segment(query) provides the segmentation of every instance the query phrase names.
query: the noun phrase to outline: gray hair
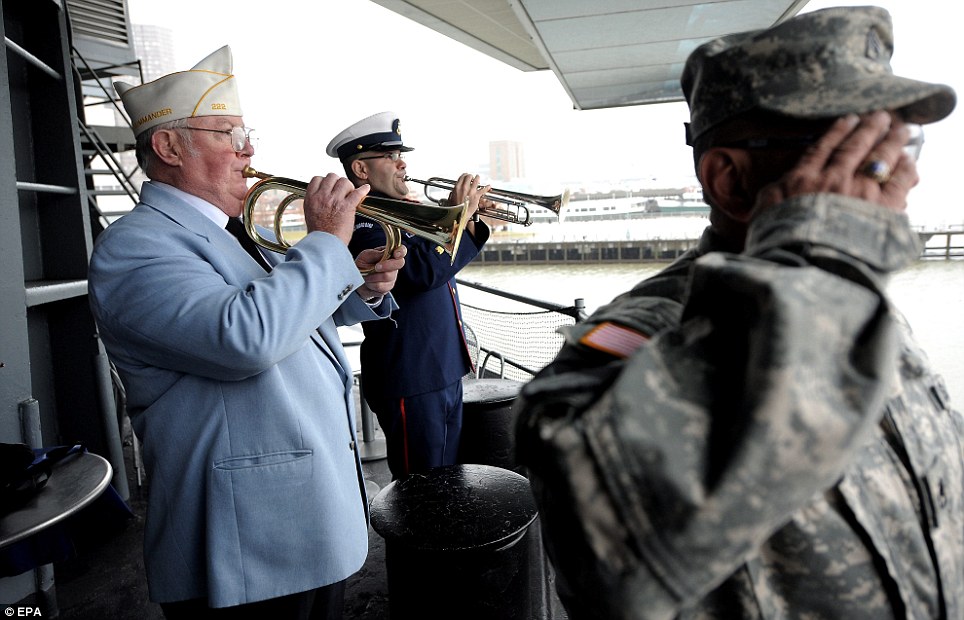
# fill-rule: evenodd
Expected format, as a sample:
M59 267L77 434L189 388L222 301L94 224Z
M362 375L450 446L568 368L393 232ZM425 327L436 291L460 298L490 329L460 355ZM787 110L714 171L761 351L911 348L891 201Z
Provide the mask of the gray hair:
M135 144L135 153L138 165L149 178L153 178L153 173L160 161L152 146L152 139L154 134L162 130L176 130L190 155L196 155L197 151L190 131L185 131L184 128L189 127L188 118L172 121L151 127L137 136Z

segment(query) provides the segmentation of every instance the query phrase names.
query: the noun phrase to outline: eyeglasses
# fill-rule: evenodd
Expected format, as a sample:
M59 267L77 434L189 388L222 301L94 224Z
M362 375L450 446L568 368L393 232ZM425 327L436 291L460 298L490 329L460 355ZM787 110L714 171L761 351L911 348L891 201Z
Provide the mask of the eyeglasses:
M910 131L910 136L907 143L904 145L903 150L915 161L918 159L924 143L924 132L922 126L918 124L908 124L907 127Z
M255 129L242 126L234 126L229 130L225 129L223 130L186 126L185 129L211 132L229 135L231 138L232 147L236 153L244 150L246 144L250 143L252 148L256 147L257 141L257 137L251 136Z
M772 138L753 138L725 143L719 146L748 149L801 149L813 145L821 136L802 136L800 137ZM922 126L918 124L906 124L910 134L908 141L902 148L915 162L919 157L924 141L924 134Z
M397 151L392 152L384 153L383 154L365 157L358 157L357 160L381 159L383 158L390 159L394 163L400 160L404 160L405 158L401 152Z

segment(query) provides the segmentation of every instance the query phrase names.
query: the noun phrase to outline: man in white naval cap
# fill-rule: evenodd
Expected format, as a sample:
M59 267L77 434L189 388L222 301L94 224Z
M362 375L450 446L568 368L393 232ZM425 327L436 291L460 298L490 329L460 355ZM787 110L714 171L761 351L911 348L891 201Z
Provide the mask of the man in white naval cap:
M363 394L386 434L389 466L394 478L456 462L462 424L462 377L474 368L465 341L455 275L478 255L489 236L489 228L482 222L469 222L453 263L437 244L407 233L403 241L407 247L406 268L400 271L394 292L400 308L384 325L365 324L361 356ZM363 118L336 135L327 146L327 154L342 161L347 177L357 186L371 185L371 195L408 200L404 153L414 149L403 144L399 118L389 111ZM372 247L386 243L381 227L359 216L356 220L350 248ZM473 213L487 189L478 187L479 176L462 174L448 200L455 205L469 197Z
M250 129L244 126L229 47L221 48L191 68L139 86L116 84L136 135L137 157L150 180L143 185L138 206L98 236L89 267L90 300L105 346L124 383L132 426L142 442L150 483L144 546L149 594L169 618L341 618L345 580L362 566L367 556L367 497L356 445L351 372L335 326L388 317L396 307L390 292L404 259L404 247L385 260L380 250L361 251L355 259L348 250L355 210L368 191L334 174L311 179L303 202L308 234L283 255L242 246L248 240L238 220L248 185L242 173L254 154ZM376 271L363 278L358 269L372 266Z

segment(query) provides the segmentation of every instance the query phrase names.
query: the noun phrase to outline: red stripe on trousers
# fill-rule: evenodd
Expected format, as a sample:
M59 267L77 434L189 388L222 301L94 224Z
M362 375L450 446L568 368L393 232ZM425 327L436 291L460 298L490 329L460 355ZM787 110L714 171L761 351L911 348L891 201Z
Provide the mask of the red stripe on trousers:
M404 471L406 475L410 472L409 455L408 443L407 422L405 407L405 399L401 398L399 406L400 408L403 436L403 461Z

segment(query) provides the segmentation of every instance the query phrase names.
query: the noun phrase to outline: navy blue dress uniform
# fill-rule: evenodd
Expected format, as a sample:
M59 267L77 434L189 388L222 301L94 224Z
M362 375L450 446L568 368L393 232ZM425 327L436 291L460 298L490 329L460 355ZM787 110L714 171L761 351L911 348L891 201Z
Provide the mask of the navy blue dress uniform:
M386 434L389 466L394 478L437 466L455 464L462 425L462 377L473 370L464 333L455 275L478 255L489 236L489 229L483 222L476 222L474 234L464 233L455 261L439 244L403 231L403 242L408 250L405 267L400 271L392 294L400 307L384 325L365 324L360 356L363 394ZM342 160L351 179L350 162L356 155L372 156L374 152L411 151L402 141L399 120L392 112L383 112L359 121L336 136L328 146L327 153ZM381 225L358 215L349 249L353 252L386 244ZM378 187L373 187L370 196L386 196Z

